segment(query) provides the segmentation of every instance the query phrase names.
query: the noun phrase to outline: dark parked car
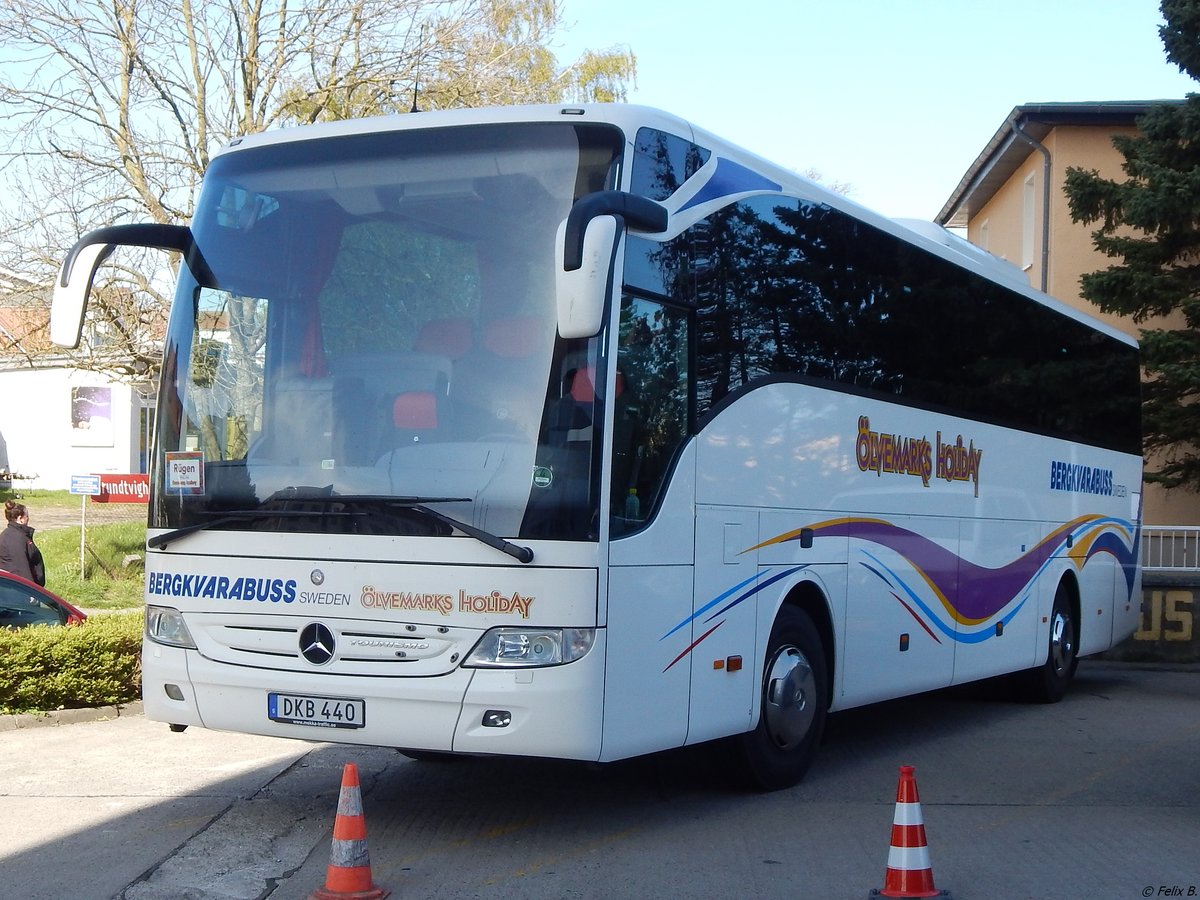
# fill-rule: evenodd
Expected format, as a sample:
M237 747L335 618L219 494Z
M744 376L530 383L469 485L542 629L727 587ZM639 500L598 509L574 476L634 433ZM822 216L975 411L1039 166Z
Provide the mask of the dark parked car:
M83 612L68 602L42 587L10 572L0 570L0 628L20 628L36 624L67 625L81 624L87 617Z

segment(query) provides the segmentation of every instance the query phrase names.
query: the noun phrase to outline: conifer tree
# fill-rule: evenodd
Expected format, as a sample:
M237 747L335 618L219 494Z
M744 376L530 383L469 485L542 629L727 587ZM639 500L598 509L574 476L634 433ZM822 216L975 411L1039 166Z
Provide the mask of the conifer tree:
M1114 145L1124 157L1122 181L1103 178L1094 170L1068 169L1065 188L1073 220L1098 226L1093 235L1094 246L1115 262L1107 268L1081 277L1081 294L1104 311L1128 316L1144 327L1141 340L1145 377L1143 414L1144 445L1149 461L1148 480L1200 491L1200 169L1200 93L1189 93L1183 101L1157 105L1138 121L1140 135L1114 137ZM1163 0L1160 7L1165 22L1159 30L1168 59L1193 79L1200 79L1200 0Z

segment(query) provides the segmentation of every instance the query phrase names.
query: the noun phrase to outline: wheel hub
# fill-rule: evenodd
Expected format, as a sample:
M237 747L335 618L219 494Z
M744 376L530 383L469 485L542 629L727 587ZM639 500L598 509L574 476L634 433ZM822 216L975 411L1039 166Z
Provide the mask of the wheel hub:
M1074 630L1070 617L1061 612L1056 612L1051 623L1050 653L1055 671L1060 674L1068 669L1075 653Z
M799 744L809 732L816 714L817 688L815 675L809 662L800 649L794 646L782 647L771 662L766 676L764 712L766 731L774 743L781 749L788 749Z

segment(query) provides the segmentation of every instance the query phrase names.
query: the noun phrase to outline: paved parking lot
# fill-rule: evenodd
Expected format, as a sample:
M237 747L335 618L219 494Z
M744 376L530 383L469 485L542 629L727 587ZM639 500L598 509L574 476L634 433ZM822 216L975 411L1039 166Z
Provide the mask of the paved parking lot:
M946 691L834 715L822 756L803 785L771 795L748 795L731 788L712 754L680 751L603 767L534 760L478 759L446 764L412 762L387 749L310 745L191 729L180 735L134 715L111 721L0 733L0 897L228 900L243 898L303 900L324 881L342 765L359 764L374 879L402 898L605 898L616 896L691 898L861 898L884 884L899 764L915 765L935 882L958 900L1125 898L1200 895L1200 866L1194 849L1200 829L1200 667L1168 669L1085 661L1073 691L1054 707L1017 704L995 688Z

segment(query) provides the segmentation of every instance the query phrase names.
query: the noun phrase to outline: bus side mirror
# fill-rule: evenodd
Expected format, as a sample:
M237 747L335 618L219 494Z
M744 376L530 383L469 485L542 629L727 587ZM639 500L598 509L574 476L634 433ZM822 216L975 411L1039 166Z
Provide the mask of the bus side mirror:
M563 265L556 266L556 283L558 330L563 339L591 337L600 331L604 311L612 260L615 255L618 236L618 221L615 216L605 215L591 219L583 236L578 268L568 269ZM556 260L563 260L569 220L564 220L559 227L556 242Z
M51 308L50 337L55 344L72 350L79 346L88 299L98 267L118 245L138 246L175 251L185 254L189 265L205 283L215 284L212 274L197 250L190 228L186 226L155 224L111 225L88 232L76 242L67 255L56 279Z
M650 233L661 233L667 229L668 213L661 205L647 198L618 191L602 191L586 195L576 202L566 220L560 225L556 240L556 288L558 308L559 332L564 339L590 337L598 333L602 324L609 277L620 233L624 227Z
M69 349L78 348L81 337L83 321L92 284L98 267L113 250L113 244L91 243L81 247L77 244L65 260L54 285L51 309L50 336L53 343Z

